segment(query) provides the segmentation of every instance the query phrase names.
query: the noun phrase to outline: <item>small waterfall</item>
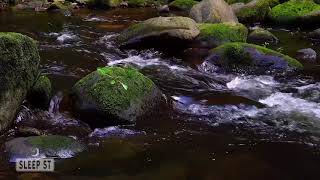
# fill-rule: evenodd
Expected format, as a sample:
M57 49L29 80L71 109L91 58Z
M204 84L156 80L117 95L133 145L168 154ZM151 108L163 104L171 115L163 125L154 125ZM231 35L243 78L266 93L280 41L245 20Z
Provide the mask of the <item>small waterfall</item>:
M48 110L50 114L55 114L59 112L60 104L61 103L63 98L63 94L62 92L58 92L55 96L53 96L50 102L49 110Z

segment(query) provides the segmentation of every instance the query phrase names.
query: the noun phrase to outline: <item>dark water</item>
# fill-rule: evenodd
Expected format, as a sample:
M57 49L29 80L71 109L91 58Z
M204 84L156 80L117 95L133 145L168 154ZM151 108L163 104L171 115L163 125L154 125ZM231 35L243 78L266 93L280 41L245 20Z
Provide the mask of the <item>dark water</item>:
M0 31L16 31L30 36L38 41L42 63L40 68L48 75L52 81L56 98L48 112L39 112L24 106L17 119L18 123L34 118L42 120L34 123L57 122L55 127L51 127L52 132L77 134L78 121L70 114L68 104L62 101L62 96L66 96L75 82L100 66L128 64L134 65L157 84L172 103L170 108L159 108L158 113L150 117L139 119L135 125L123 127L112 127L108 129L96 129L93 134L77 137L89 144L88 150L70 159L58 160L55 173L45 174L27 174L15 173L13 164L10 163L4 151L0 159L0 178L75 179L215 179L219 180L282 179L320 179L320 97L319 64L308 65L304 73L287 76L261 76L233 74L209 74L198 71L198 64L202 62L196 57L186 58L168 56L155 50L133 51L121 51L112 39L123 29L133 23L156 16L156 11L152 9L120 9L108 11L93 11L83 10L72 14L22 12L0 12ZM269 47L288 54L294 57L297 50L310 47L320 53L320 49L317 43L307 39L305 35L308 30L288 30L276 28L271 30L281 39L279 45ZM9 133L1 137L2 143L11 138L18 136L13 128ZM70 124L77 128L66 129Z

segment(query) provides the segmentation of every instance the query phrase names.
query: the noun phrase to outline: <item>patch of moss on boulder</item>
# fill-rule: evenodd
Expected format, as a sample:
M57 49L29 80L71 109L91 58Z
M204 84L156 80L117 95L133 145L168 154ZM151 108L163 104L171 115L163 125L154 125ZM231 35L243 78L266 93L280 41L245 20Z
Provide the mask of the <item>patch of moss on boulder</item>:
M38 51L36 42L32 39L28 37L18 33L8 33L0 32L0 99L0 131L1 131L9 127L13 121L20 106L22 102L25 98L28 90L32 87L39 73L39 67L40 59Z
M10 156L12 161L16 160L13 158L32 158L49 157L68 158L72 157L81 151L85 150L85 145L81 143L70 137L63 136L57 135L49 135L47 136L38 136L22 137L13 139L5 143L5 148L7 152L8 152ZM35 149L39 150L37 157L32 156L37 153Z
M262 45L267 43L270 44L277 44L279 40L278 39L278 38L269 31L261 28L257 28L249 34L248 38L248 42L255 44Z
M131 123L135 122L136 118L146 113L154 108L160 101L162 95L160 91L152 81L135 69L131 68L111 67L106 67L102 68L99 68L82 79L73 87L73 91L75 103L74 106L76 111L80 113L85 121L87 116L90 117L87 122L92 126L103 126L109 124L116 124Z
M311 20L314 18L319 20L320 10L320 5L319 5L315 3L311 0L291 0L289 1L278 5L272 8L271 13L270 11L270 16L272 20L280 23L293 23L297 21Z
M172 47L187 46L189 42L193 40L199 33L199 30L195 21L191 19L186 17L177 16L175 17L160 17L152 18L137 24L131 26L127 29L121 32L118 37L118 41L122 44L122 47L129 48L145 48L168 47L168 43Z
M169 6L171 9L182 10L190 10L194 5L198 3L197 1L191 0L176 0L172 1L169 5Z
M256 22L263 21L267 18L270 11L272 7L280 3L279 2L278 0L254 0L246 4L235 4L232 6L234 11L240 22Z
M200 33L197 39L203 43L208 47L213 47L218 46L224 43L231 42L246 42L247 37L248 33L248 29L242 24L238 23L218 23L214 24L206 23L205 24L201 24L199 25Z
M34 107L46 109L48 108L50 102L52 89L50 80L47 76L43 75L41 75L37 80L33 87L31 89L28 93L28 99L29 101Z
M215 69L217 68L224 71L234 71L244 73L251 73L262 74L272 72L284 71L293 69L302 68L303 66L300 62L295 59L283 54L273 50L260 46L252 44L244 43L227 43L211 50L211 54L205 61L202 65L201 69L207 69L209 72L211 68Z
M120 4L124 1L122 0L88 0L86 3L89 7L94 8L99 8L103 9L107 8L111 8L120 6Z

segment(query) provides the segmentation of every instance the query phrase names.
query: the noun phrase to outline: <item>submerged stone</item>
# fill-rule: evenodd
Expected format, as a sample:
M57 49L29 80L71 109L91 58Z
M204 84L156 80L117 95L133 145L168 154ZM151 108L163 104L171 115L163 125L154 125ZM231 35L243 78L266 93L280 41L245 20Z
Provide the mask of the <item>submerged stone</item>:
M74 100L75 100L74 107L76 111L80 113L80 116L92 126L96 127L108 125L128 123L134 123L137 117L144 115L153 109L158 105L162 97L161 92L151 80L136 70L131 68L111 67L105 67L103 68L98 68L98 70L91 73L79 81L73 88Z
M261 46L245 43L228 43L211 50L211 54L205 61L201 66L209 71L213 70L216 68L226 71L239 71L243 73L253 73L263 74L267 72L280 71L284 71L303 67L301 63L295 59L288 56Z
M199 41L205 46L210 48L218 46L224 43L231 42L246 42L247 37L248 33L248 29L243 25L239 23L220 23L212 24L207 23L203 24L198 25L200 29L200 33L197 39Z
M84 150L85 150L85 145L81 143L70 137L55 135L48 136L39 136L21 137L13 139L5 143L5 150L9 153L11 161L15 161L16 158L41 158L48 157L65 158L69 158ZM38 156L33 156L36 154Z
M317 55L316 51L310 48L305 48L307 49L301 49L297 51L296 55L297 59L308 62L309 63L315 63L317 59Z
M193 6L190 12L190 17L199 23L212 23L231 22L238 22L238 20L233 11L231 7L223 0L204 0L199 3Z
M27 94L27 91L31 88L39 73L38 71L40 60L38 51L37 46L34 40L28 37L21 34L15 33L0 33L0 100L0 131L1 131L7 128L12 124L18 110L22 102L25 98Z

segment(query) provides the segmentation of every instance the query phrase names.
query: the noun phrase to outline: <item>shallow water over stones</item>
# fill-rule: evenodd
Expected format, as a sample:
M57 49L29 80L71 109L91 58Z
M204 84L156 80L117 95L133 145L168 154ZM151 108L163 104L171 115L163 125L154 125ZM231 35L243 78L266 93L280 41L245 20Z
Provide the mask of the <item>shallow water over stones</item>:
M60 14L25 12L0 12L0 31L19 31L34 38L39 42L42 70L52 81L55 94L47 111L31 109L26 105L21 110L15 128L1 137L2 144L15 137L22 136L19 130L21 126L32 127L45 133L68 135L79 138L88 144L88 149L73 158L57 161L57 173L47 175L53 178L65 178L90 177L116 179L191 179L269 179L318 179L320 175L319 169L320 161L320 93L319 59L316 63L307 65L307 69L301 74L257 75L249 75L213 72L209 73L199 71L198 66L201 62L186 61L180 54L175 56L165 54L152 49L140 51L124 51L119 49L114 41L119 32L130 24L156 16L156 11L151 9L120 9L108 11L92 11L82 10L71 16L66 17ZM109 127L98 129L91 129L84 123L80 122L72 115L68 95L75 82L98 67L109 65L131 65L136 67L153 80L164 93L170 104L169 108L160 108L156 115L138 119L136 124L131 126ZM269 30L279 38L279 45L265 45L294 57L297 50L305 48L312 48L319 54L318 42L306 39L307 30L286 30L277 27ZM15 173L13 164L8 163L8 157L0 157L0 166L5 178L21 175Z

